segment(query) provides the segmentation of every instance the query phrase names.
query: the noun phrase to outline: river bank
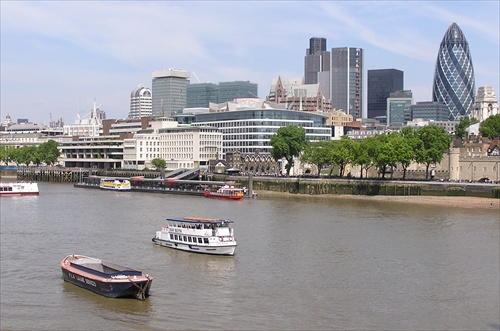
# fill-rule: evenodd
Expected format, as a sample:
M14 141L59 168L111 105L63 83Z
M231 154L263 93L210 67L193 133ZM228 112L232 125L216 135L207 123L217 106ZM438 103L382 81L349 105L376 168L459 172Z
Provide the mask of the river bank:
M351 199L371 201L381 201L393 203L402 203L426 205L434 205L447 207L462 208L493 209L500 210L500 199L475 197L453 196L389 196L379 195L375 196L357 195L336 195L328 194L326 195L315 195L313 199ZM311 195L269 191L258 191L258 197L269 197L273 196L294 197L306 197L311 198Z

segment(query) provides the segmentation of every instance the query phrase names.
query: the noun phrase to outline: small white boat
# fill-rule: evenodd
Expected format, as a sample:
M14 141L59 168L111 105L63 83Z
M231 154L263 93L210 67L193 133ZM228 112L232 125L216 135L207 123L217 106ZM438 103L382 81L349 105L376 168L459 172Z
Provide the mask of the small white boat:
M34 182L0 182L0 196L10 196L31 195L39 195L38 183Z
M161 230L156 232L155 237L151 240L156 244L162 246L191 252L218 255L234 255L237 244L234 235L234 229L230 228L229 224L234 222L230 220L189 217L180 217L176 218L167 218L168 225L163 226Z
M99 187L102 189L106 190L121 191L131 191L131 185L130 181L126 179L106 178L101 178L100 181Z

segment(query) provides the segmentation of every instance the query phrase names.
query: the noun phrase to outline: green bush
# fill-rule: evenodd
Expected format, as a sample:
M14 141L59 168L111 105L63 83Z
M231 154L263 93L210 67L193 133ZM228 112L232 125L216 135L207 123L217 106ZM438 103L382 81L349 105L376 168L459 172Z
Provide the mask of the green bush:
M492 189L492 197L495 198L500 199L500 187L496 187Z

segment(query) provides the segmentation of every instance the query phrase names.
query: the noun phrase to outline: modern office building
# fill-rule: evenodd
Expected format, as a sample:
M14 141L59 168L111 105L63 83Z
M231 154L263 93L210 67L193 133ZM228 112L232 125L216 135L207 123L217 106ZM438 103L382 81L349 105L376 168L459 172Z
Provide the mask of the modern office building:
M209 107L210 102L214 103L218 103L218 99L219 87L217 84L207 82L207 83L188 84L187 89L187 94L186 98L187 108L196 108Z
M231 101L238 98L257 98L258 92L258 85L249 81L236 81L232 82L219 82L218 101L216 102L221 103Z
M186 107L186 92L189 81L190 75L187 71L171 69L166 70L159 70L152 73L152 115L156 117L168 117L172 116Z
M418 102L414 105L410 105L411 120L419 119L437 121L447 121L449 118L449 109L444 103L438 102L432 102L426 101L424 102Z
M309 47L306 51L304 66L304 72L305 84L315 84L319 83L318 77L318 73L322 72L329 71L330 59L330 52L326 50L326 38L318 38L310 38L310 43Z
M387 126L404 124L411 119L410 107L413 103L412 91L397 91L395 92L391 92L389 96L386 100L386 122Z
M326 140L330 140L332 136L332 128L326 125L327 117L318 113L306 112L278 109L244 109L239 110L220 112L213 112L205 114L197 114L192 126L210 126L219 128L223 136L223 154L234 150L238 150L243 154L249 153L254 154L259 153L270 154L271 147L270 142L271 138L277 131L281 127L292 125L303 127L306 131L306 138L311 141Z
M404 80L403 71L395 69L376 69L367 71L367 118L374 118L380 116L385 116L387 111L387 100L390 96L390 92L403 91Z
M141 84L131 92L130 110L129 113L128 118L133 119L137 119L148 116L152 116L152 94L150 89Z
M332 48L330 52L329 91L333 109L341 110L353 116L354 120L362 118L363 104L363 69L364 71L363 49L359 48L345 47L339 48Z
M475 99L475 79L472 61L468 43L460 27L454 22L448 29L445 34L440 45L437 58L434 76L432 95L433 101L443 103L448 107L449 115L449 120L455 120L464 115L469 115L473 110Z
M499 110L498 101L495 93L493 87L486 85L479 87L477 93L473 111L470 116L477 119L481 122L493 115L496 115L500 113Z

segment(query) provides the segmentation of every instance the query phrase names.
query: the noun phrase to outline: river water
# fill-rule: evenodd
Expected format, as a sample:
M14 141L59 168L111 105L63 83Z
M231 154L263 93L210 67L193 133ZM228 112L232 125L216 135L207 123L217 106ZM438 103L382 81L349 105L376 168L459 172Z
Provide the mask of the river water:
M1 197L1 330L179 330L183 329L272 330L444 330L500 330L500 324L500 223L498 209L459 209L375 201L323 199L276 196L238 201L225 201L197 197L135 192L119 193L74 187L69 184L40 183L40 196ZM139 269L154 277L150 297L144 301L106 298L63 281L59 263L68 254L82 254ZM150 239L171 216L191 216L233 219L238 246L234 257L209 256L177 251L154 245Z

